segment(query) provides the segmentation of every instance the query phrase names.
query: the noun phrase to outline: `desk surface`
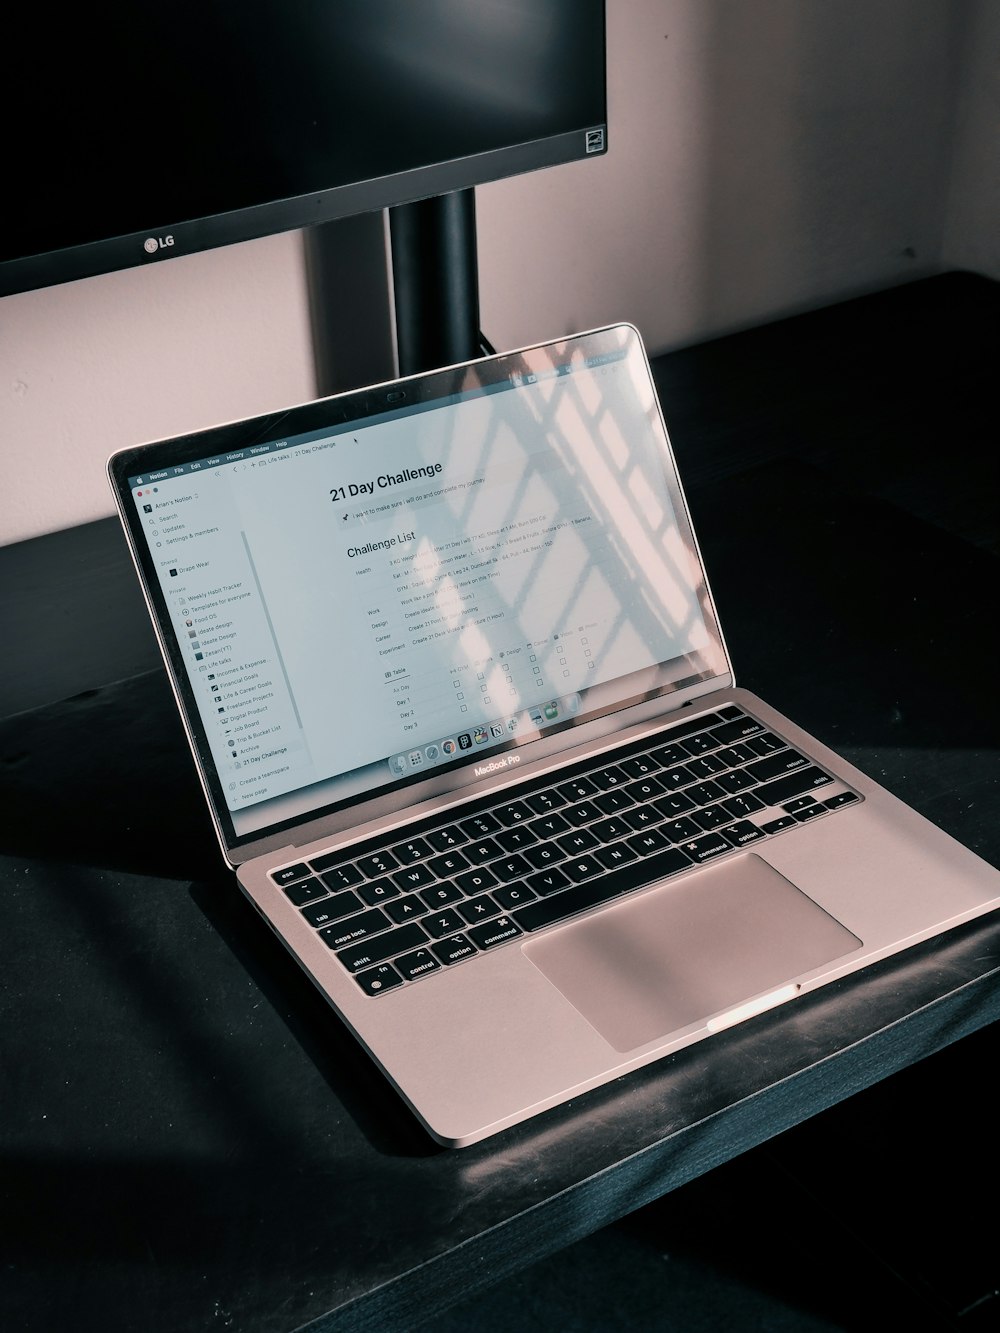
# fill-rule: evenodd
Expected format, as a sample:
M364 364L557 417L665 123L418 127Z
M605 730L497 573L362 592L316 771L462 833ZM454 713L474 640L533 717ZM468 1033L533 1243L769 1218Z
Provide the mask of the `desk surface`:
M443 1308L993 1021L1000 1011L1000 921L991 916L780 1011L763 1016L474 1147L452 1153L433 1146L244 902L220 863L164 675L153 668L15 716L0 725L3 804L2 1181L0 1315L7 1329L295 1329L411 1329ZM986 608L997 603L996 465L986 409L999 299L992 283L952 274L658 359L656 375L740 683L754 689L998 867L1000 702L981 682L994 655ZM111 539L106 525L79 531L80 555ZM120 633L142 639L135 602L126 604ZM6 558L43 566L45 540ZM66 652L58 617L47 646Z

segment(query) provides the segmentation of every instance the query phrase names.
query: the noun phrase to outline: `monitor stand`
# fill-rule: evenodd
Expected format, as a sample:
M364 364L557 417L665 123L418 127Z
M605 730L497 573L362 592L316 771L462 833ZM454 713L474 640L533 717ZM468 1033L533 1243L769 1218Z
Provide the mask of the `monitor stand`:
M478 273L474 192L471 188L375 212L318 224L305 231L305 251L317 392L322 396L471 359L494 350L479 330Z
M479 316L477 248L474 190L469 188L388 209L398 365L401 376L473 359L482 353Z

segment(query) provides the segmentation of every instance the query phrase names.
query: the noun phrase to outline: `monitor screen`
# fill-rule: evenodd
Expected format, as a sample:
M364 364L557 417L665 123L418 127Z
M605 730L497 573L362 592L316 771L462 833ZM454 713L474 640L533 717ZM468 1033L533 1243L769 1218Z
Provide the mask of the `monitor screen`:
M605 20L603 0L254 0L177 0L165 7L110 2L104 5L61 9L56 21L44 7L22 7L4 22L8 60L0 100L22 186L8 202L0 229L0 296L473 187L502 177L601 153L606 147Z

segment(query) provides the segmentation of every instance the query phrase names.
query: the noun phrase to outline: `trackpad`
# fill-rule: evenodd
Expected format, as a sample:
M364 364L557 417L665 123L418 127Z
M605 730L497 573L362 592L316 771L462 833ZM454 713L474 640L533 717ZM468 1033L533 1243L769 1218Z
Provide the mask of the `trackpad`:
M687 877L525 944L524 953L616 1050L625 1052L724 1012L861 947L862 942L757 855L750 855Z

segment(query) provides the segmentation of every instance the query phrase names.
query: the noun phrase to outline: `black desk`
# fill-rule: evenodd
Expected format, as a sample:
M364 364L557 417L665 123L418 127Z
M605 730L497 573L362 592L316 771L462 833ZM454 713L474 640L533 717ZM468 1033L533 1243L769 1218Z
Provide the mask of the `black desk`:
M121 541L110 521L0 552L0 577L47 589L43 612L12 592L4 610L14 692L62 679L75 651L93 688L11 717L0 726L2 789L2 1132L0 1319L6 1329L277 1330L410 1329L447 1306L993 1022L1000 1012L1000 920L990 917L790 1007L764 1016L475 1147L450 1153L432 1145L242 900L220 862L163 673L155 668L138 598L117 594L129 581ZM990 676L997 588L996 449L988 418L1000 299L993 283L951 274L658 359L655 369L740 683L755 689L997 866L1000 709ZM975 1096L982 1072L970 1063L964 1095Z

